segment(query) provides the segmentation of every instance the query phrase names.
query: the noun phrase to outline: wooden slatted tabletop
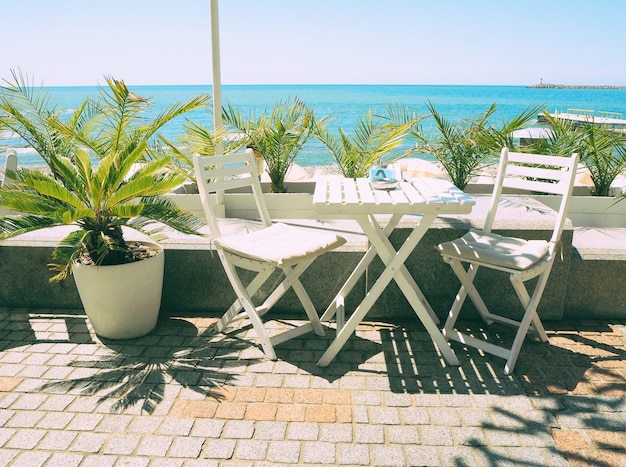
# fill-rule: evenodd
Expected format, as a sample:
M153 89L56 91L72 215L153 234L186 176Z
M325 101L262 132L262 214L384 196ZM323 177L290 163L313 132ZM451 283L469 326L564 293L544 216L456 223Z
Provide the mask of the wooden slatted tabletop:
M362 178L355 180L347 178L340 178L317 181L313 201L316 210L322 214L465 214L470 212L475 202L472 198L443 178L424 177L400 182L397 188L389 191L385 190L374 189L368 179Z

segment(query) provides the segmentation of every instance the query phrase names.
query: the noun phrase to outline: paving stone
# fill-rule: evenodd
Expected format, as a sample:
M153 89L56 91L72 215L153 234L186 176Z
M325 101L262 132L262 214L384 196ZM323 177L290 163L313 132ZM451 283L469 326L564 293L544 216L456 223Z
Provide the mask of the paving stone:
M339 443L351 443L353 440L353 429L351 424L335 424L327 423L320 425L320 441L325 441Z
M103 454L122 455L129 455L136 449L141 439L140 435L121 434L119 435L111 436L103 450Z
M11 410L36 410L46 400L48 396L44 394L22 394L16 401L11 404Z
M51 455L47 452L31 452L25 451L18 455L12 463L11 466L22 467L36 467L43 466Z
M37 428L55 430L61 430L65 428L70 422L74 416L69 413L55 412L50 413L46 413L42 418L37 424Z
M203 438L187 437L182 438L175 438L168 454L171 457L190 458L194 459L198 457L202 451L204 440Z
M30 411L17 411L4 425L5 427L18 428L32 428L36 426L39 421L46 415L42 412Z
M517 433L523 446L542 447L546 447L550 448L554 447L554 441L552 437L548 427L543 428L532 428L517 430Z
M354 440L356 443L373 444L381 444L385 442L384 426L380 425L356 425L354 429Z
M0 447L4 446L4 445L17 431L16 429L0 428Z
M442 465L438 453L437 448L429 446L404 445L403 448L405 452L407 461L407 465L424 466L438 466Z
M168 436L149 435L151 436L145 436L141 442L136 454L141 455L157 457L164 457L171 445L174 438Z
M80 454L66 453L57 453L52 454L47 464L51 466L76 467L80 466L83 461L84 457Z
M77 435L74 442L70 447L70 451L90 453L95 453L99 452L102 447L109 436L105 434L86 432L82 432Z
M506 429L486 428L485 433L488 444L492 446L521 446L521 441L518 435L515 431L511 431Z
M436 446L440 446L453 445L454 444L450 428L441 426L422 426L421 428L423 443L426 445Z
M184 436L189 435L194 424L194 420L192 419L167 418L160 425L159 433L163 435L177 435Z
M297 441L271 441L269 444L267 456L267 461L272 462L297 464L300 460L301 443Z
M383 392L383 395L385 403L388 407L409 407L413 404L413 400L410 394L402 393Z
M76 432L64 431L49 431L37 445L37 449L42 450L58 451L62 451L67 450L70 445L74 440L78 434Z
M199 420L195 420L190 435L193 436L209 438L218 438L221 434L225 425L225 421L221 420L207 420L201 419Z
M451 466L468 466L466 467L480 466L477 462L472 449L468 447L460 446L448 447L450 446L441 446L439 449L442 460L442 465Z
M370 455L368 446L363 444L338 444L337 453L337 460L339 465L370 465Z
M420 444L420 437L419 430L417 426L405 426L399 425L397 426L389 426L385 427L387 434L387 442L393 444Z
M42 380L60 381L74 374L90 375L95 370L70 368L74 359L92 360L117 353L92 334L81 332L69 344L45 342L15 346L0 351L0 386L0 465L15 465L28 461L37 465L70 467L74 465L153 467L180 466L252 467L256 465L395 465L570 465L566 452L580 453L589 464L618 465L616 450L605 447L620 444L619 437L626 427L626 404L621 395L601 396L593 392L612 388L626 372L626 364L616 359L606 361L598 354L590 368L587 354L601 348L592 344L610 333L598 332L596 323L586 335L580 325L558 325L577 330L578 340L548 330L551 339L560 337L559 345L567 346L569 358L559 366L545 364L548 348L529 341L514 375L504 378L500 359L458 352L462 367L447 367L424 330L397 328L409 347L391 350L393 336L385 325L364 324L328 368L316 368L316 361L332 339L304 336L281 345L281 361L267 361L256 345L245 351L232 348L233 338L215 336L222 347L212 346L210 358L223 359L223 369L236 378L216 392L225 397L221 400L211 399L200 386L201 370L179 375L191 386L184 388L165 372L162 399L148 415L140 402L113 413L116 397L100 400L101 394L80 395L80 389L40 391ZM152 344L159 353L159 343L187 349L186 337L172 326L160 326L153 335L127 343L128 355L140 356ZM55 319L38 318L39 336L54 336ZM216 319L185 317L197 330L204 329ZM384 350L370 357L372 342L380 342ZM625 333L618 340L605 345L624 349ZM550 378L565 373L569 379L551 385ZM14 312L3 314L0 307L0 330L3 316L20 317ZM261 360L235 360L247 355ZM34 444L34 450L13 447ZM536 392L541 386L555 394ZM387 364L392 351L396 364ZM414 373L401 373L398 364ZM281 322L275 321L275 330L283 329ZM614 325L602 323L601 330ZM241 324L245 333L254 334ZM192 345L202 352L200 343Z
M359 405L380 406L382 401L382 395L377 391L353 391L352 399L355 405Z
M429 415L430 420L433 425L454 426L461 426L461 418L459 412L460 411L456 409L444 408L439 408L435 409L428 409Z
M260 461L265 459L269 444L268 441L247 439L238 441L235 453L235 457L238 459L247 460L253 460Z
M118 460L118 456L108 455L90 455L86 457L80 467L112 467Z
M24 449L28 450L34 448L46 434L46 430L34 429L21 429L16 431L16 432L11 438L5 445L4 448L15 449Z
M20 453L20 451L15 449L16 450L6 449L0 449L0 465L9 465L9 464L13 458L17 457Z
M311 377L307 375L285 375L283 378L283 387L288 388L310 388L311 381Z
M441 394L441 397L445 406L448 407L459 407L468 408L472 406L472 400L469 394Z
M430 424L430 415L427 409L422 408L410 407L405 408L400 408L399 411L402 422L406 424L419 425L425 425Z
M126 457L122 457L124 456L118 458L115 464L115 467L119 467L121 466L128 467L147 467L150 462L150 458Z
M326 465L331 465L335 464L335 444L326 442L305 442L303 447L302 462L307 464Z
M452 429L453 437L458 445L474 446L481 445L487 445L487 441L485 437L484 431L478 427L454 427Z
M403 449L398 445L393 446L377 446L371 448L374 465L380 466L401 467L405 466L406 462Z
M131 422L133 417L126 415L108 415L103 417L101 421L98 424L95 429L96 432L113 433L120 433L126 430L126 429Z
M103 418L103 415L93 414L85 414L81 413L74 416L67 428L68 430L83 431L93 431Z
M287 427L287 422L269 421L260 421L256 423L254 435L255 439L268 440L281 440L285 438Z
M233 455L236 443L236 441L232 439L212 439L207 441L204 451L204 457L208 459L231 459Z
M254 433L255 426L253 421L230 420L225 426L222 432L222 438L245 439L251 439Z
M484 426L493 423L490 415L490 411L485 409L471 409L467 408L459 411L463 426Z
M339 385L340 389L349 390L366 390L366 378L364 377L350 376L342 377Z
M317 440L319 436L319 428L318 424L314 423L298 422L293 422L295 423L290 423L287 429L287 439L292 440Z
M512 447L508 450L511 454L511 459L516 463L522 465L549 465L548 462L549 462L545 455L546 450L537 448L529 447Z
M394 407L391 408L387 407L370 407L370 420L371 420L378 424L392 425L400 423L400 418L398 409Z
M63 411L75 400L75 396L67 395L50 395L41 405L38 409L55 412L59 412Z

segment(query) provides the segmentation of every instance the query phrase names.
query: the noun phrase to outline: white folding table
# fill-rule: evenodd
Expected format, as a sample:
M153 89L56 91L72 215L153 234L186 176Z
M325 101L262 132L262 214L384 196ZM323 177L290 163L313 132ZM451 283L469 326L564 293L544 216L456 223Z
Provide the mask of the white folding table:
M336 337L318 362L318 366L327 366L333 359L380 296L392 279L396 282L446 360L449 364L458 365L459 361L437 326L439 321L423 294L404 264L437 216L441 214L465 214L470 212L474 204L473 199L444 179L427 177L401 181L396 189L387 191L374 189L368 179L354 179L340 178L323 180L316 183L313 201L316 213L356 219L370 243L370 247L334 299L321 317L321 321L328 321L336 315L337 329ZM346 322L344 314L344 300L377 254L385 265L385 269ZM420 215L420 220L397 252L388 238L401 219L403 215ZM384 228L379 222L376 215L392 215Z

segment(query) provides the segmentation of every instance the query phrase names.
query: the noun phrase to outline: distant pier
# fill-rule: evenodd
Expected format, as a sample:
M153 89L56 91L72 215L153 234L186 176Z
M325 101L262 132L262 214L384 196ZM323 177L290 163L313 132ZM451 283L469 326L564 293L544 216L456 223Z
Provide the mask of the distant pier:
M531 85L525 87L529 88L533 88L556 89L607 89L626 90L626 86L597 85L571 85L553 84L540 82L539 84Z
M556 111L550 115L556 119L568 120L575 125L582 125L588 122L604 126L609 128L622 130L626 129L626 121L621 112L596 111L592 110L570 108L565 112ZM547 119L543 113L538 114L538 123L545 123Z

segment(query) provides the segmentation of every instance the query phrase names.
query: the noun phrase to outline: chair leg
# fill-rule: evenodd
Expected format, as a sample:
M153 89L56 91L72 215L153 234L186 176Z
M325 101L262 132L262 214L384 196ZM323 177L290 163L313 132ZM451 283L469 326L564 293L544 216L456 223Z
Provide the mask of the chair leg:
M451 259L449 263L454 272L457 276L462 285L463 294L460 290L457 296L457 302L453 305L458 306L457 316L465 299L465 294L468 295L482 318L487 324L492 324L493 321L489 318L491 314L488 309L477 290L473 282L480 266L473 264L469 264L467 271L463 266L463 264L459 261Z
M313 328L315 334L319 336L324 336L325 334L324 329L321 324L319 316L308 294L303 286L300 281L301 280L296 280L292 286L299 299L303 306L306 314L309 319Z
M506 363L504 372L507 376L513 371L522 345L532 323L543 342L547 341L547 335L539 318L536 311L546 285L549 276L550 268L548 267L540 276L532 296L530 298L522 281L511 276L511 281L520 299L525 306L525 312L523 317L519 324L519 328L517 332Z
M517 295L525 310L529 308L531 300L523 281L517 279L513 276L511 276L511 282L517 294ZM537 313L535 311L532 318L532 328L537 334L539 338L542 342L546 342L548 338L542 323ZM537 305L542 294L548 279L549 271L545 271L539 278L539 280L533 292L533 298L536 297Z
M243 306L239 298L237 298L228 310L224 314L221 318L215 325L215 330L218 332L223 332L226 327L233 321L247 316L247 312L239 313L243 310ZM248 296L252 297L271 275L272 269L264 271L257 274L254 279L250 282L246 288Z
M251 296L243 285L236 271L234 266L227 262L224 262L225 271L231 283L240 303L244 309L256 333L263 350L267 358L272 360L276 360L276 355L268 333L258 313L258 309L262 309L262 307L257 308L252 301ZM260 272L255 279L259 276L267 275L267 272ZM230 311L235 308L235 304L228 310Z

